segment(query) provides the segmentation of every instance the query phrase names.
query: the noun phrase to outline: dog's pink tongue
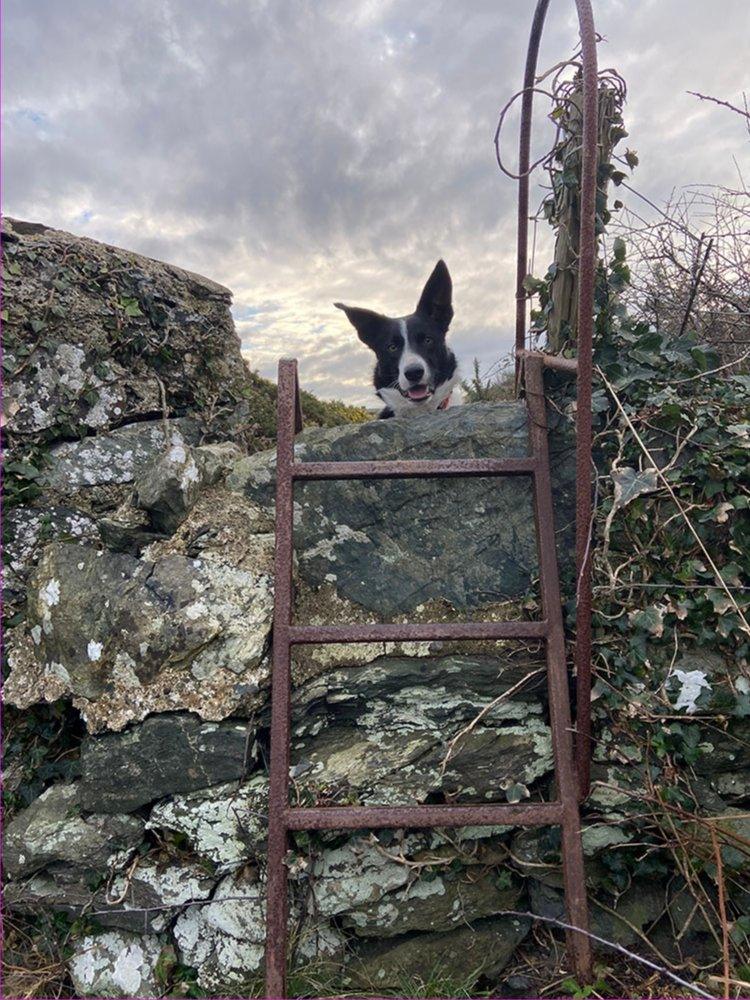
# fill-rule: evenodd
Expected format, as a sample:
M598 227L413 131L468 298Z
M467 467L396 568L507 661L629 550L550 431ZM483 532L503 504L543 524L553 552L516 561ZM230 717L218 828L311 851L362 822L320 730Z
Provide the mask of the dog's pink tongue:
M407 392L408 397L413 400L419 400L427 398L429 395L429 391L426 385L419 385L409 388Z

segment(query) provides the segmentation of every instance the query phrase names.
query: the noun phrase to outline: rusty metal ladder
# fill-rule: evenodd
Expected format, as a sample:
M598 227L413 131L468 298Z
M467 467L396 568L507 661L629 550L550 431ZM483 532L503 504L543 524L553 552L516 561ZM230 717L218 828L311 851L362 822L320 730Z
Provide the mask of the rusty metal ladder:
M275 597L273 638L269 813L267 876L266 997L285 998L288 906L288 873L285 865L289 831L321 829L414 828L508 825L529 826L560 825L562 833L562 854L567 923L581 931L568 931L568 948L574 971L583 979L590 977L591 959L578 797L579 793L574 758L565 645L556 551L541 357L528 356L523 360L529 425L530 454L527 458L406 461L296 462L294 455L294 436L303 427L295 360L282 360L279 365L276 506ZM294 645L368 642L539 639L545 643L557 799L546 802L384 806L294 807L289 806L291 655ZM532 478L543 619L539 621L373 624L312 626L293 624L293 494L295 481L479 476L528 476Z

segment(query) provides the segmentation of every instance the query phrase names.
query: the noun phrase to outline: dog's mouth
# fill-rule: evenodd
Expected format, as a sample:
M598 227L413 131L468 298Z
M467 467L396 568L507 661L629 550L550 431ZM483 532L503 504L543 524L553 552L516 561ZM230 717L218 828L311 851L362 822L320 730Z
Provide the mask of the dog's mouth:
M400 390L403 397L415 402L421 402L429 399L433 394L434 390L425 384L420 384L418 385L412 386L405 390Z

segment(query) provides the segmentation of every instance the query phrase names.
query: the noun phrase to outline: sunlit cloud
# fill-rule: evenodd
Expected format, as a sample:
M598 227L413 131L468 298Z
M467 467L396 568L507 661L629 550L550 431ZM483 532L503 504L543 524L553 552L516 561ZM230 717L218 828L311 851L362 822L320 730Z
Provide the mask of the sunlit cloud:
M298 355L305 386L323 396L370 403L370 356L332 301L342 300L401 315L413 308L425 278L439 256L447 260L455 285L454 345L467 371L475 355L487 367L510 348L514 304L515 186L496 168L491 141L499 109L520 84L532 4L523 0L474 0L468 5L445 0L318 0L310 5L283 0L5 0L5 211L136 250L204 274L233 290L235 322L250 366L272 377L280 355ZM699 103L685 91L698 90L731 100L750 87L745 53L726 39L749 37L750 15L747 0L726 0L717 6L698 0L600 0L595 4L602 65L617 67L629 81L628 142L642 156L636 185L657 201L682 183L734 181L734 157L746 156L745 135L730 115ZM573 4L552 3L539 65L550 65L571 52L577 41ZM545 269L550 237L538 231L536 271ZM533 139L540 150L551 138L541 115ZM507 156L513 158L514 137L508 132Z

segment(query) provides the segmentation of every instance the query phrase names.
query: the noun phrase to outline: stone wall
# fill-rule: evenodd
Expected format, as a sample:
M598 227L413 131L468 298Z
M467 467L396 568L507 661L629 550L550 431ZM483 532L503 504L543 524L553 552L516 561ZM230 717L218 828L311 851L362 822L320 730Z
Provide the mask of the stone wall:
M78 996L160 996L175 964L208 995L241 995L262 972L273 540L274 452L248 453L241 393L245 374L228 310L229 293L205 279L87 241L14 222L10 238L17 351L43 332L8 395L14 446L39 455L31 489L8 512L9 597L16 616L8 637L7 703L29 713L45 702L71 704L86 728L78 751L32 803L12 817L5 830L6 904L19 912L59 911L78 920L69 970ZM294 802L326 804L503 801L552 795L552 755L539 647L514 643L393 643L304 649L294 660L292 770ZM325 971L340 990L397 991L434 973L495 987L531 924L506 910L561 915L559 844L554 830L495 829L297 834L290 857L294 964ZM317 483L298 488L295 510L295 614L306 623L537 617L533 524L528 483L516 479ZM520 404L475 404L413 422L395 420L304 431L296 447L305 460L511 456L527 453L526 413ZM605 852L630 835L616 824L628 812L622 797L600 790L590 801L585 840L591 882L605 906L593 912L595 928L626 943L663 914L663 887L641 880L614 897L607 884ZM570 550L570 440L560 427L553 437L555 491L563 561ZM637 766L604 744L599 774L638 782ZM120 315L138 321L138 347L120 345ZM51 334L44 304L64 279Z

